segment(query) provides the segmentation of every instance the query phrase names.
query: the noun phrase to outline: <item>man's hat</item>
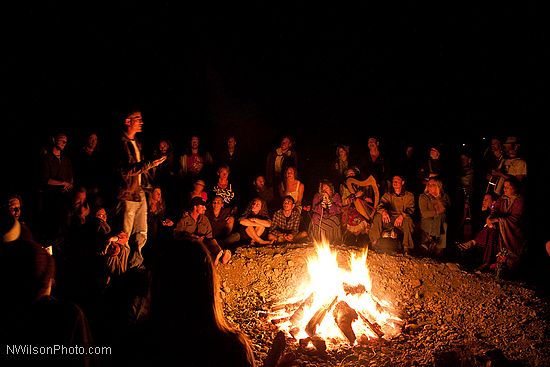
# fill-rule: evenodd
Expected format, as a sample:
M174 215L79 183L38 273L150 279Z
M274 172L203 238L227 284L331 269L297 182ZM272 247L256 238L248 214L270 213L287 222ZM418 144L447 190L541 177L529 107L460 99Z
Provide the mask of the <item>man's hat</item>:
M205 201L200 197L198 196L196 196L191 199L191 206L197 206L201 205L205 206L207 205Z

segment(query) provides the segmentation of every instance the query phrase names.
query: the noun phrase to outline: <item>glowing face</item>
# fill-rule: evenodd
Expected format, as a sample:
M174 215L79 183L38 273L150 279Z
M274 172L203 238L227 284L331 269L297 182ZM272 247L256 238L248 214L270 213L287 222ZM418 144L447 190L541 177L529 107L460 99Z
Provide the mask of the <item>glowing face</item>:
M348 169L346 173L346 177L355 177L355 171L352 169Z
M19 219L20 218L21 210L21 205L20 200L16 198L9 199L8 206L10 213L15 219Z
M286 178L289 179L294 179L295 177L295 170L292 168L288 168L286 172Z
M232 150L233 149L235 148L236 142L235 138L231 137L229 138L228 138L227 142L228 148Z
M196 208L197 208L197 212L200 214L204 214L206 210L206 207L203 205L197 205Z
M288 211L292 210L294 208L294 204L292 200L287 198L283 202L283 210Z
M367 144L369 149L372 149L378 146L378 142L376 138L369 138Z
M430 151L430 158L433 159L438 159L440 155L440 153L437 149L433 148L431 148Z
M290 139L286 138L283 138L281 142L280 147L282 151L288 151L286 150L290 149L291 145Z
M482 203L482 210L487 210L492 204L492 199L491 195L487 194L485 195L484 195Z
M229 170L226 168L220 168L219 172L219 176L221 180L222 179L226 180L228 178L229 174Z
M254 214L258 214L260 211L262 207L262 203L261 200L257 200L256 198L253 203L251 209Z
M258 176L255 181L255 184L258 189L260 189L264 187L265 185L265 178L262 176Z
M194 137L191 138L191 148L193 149L197 149L199 147L200 141L199 137L194 136Z
M135 112L128 116L126 120L126 124L130 133L133 133L142 132L143 120L141 112Z
M402 190L403 184L404 182L401 177L397 176L395 176L392 181L392 186L395 192L395 193L400 194Z
M98 137L95 133L88 135L87 146L93 149L97 146L98 141Z
M169 145L166 141L162 140L159 144L159 150L161 154L165 155L167 154L169 149Z
M339 148L338 151L338 155L339 159L344 161L347 160L347 151L343 148Z
M333 193L331 186L325 183L323 183L321 187L321 192L326 193L330 195L334 194Z
M223 202L222 198L219 197L215 197L212 202L213 209L214 208L221 208L223 206Z
M432 195L433 196L439 196L440 192L439 186L435 180L429 180L427 184L428 193Z
M68 140L66 135L59 135L55 137L55 145L57 149L62 150L64 149L66 145Z
M506 181L505 181L503 185L503 187L504 195L508 196L512 196L516 194L516 191L514 187L510 182Z
M152 196L153 200L157 201L161 199L162 193L160 188L155 188L152 193Z

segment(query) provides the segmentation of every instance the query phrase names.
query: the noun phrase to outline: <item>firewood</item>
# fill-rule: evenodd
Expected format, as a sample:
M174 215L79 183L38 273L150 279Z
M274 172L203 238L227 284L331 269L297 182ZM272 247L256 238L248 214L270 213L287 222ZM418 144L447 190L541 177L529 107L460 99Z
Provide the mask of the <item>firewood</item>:
M360 294L366 292L366 290L365 286L361 284L357 285L353 285L353 286L346 283L343 284L343 289L346 294Z
M280 359L286 347L286 339L285 335L283 331L279 331L274 338L273 343L265 359L263 367L273 367L277 366Z
M296 325L297 322L303 318L304 314L304 309L305 307L309 307L313 302L314 298L314 293L311 293L305 300L301 302L300 306L298 308L292 315L290 318L290 321L292 325Z
M290 331L289 330L291 336L296 340L298 340L298 336L300 332L300 328L295 326L291 328Z
M311 342L319 353L324 353L326 350L326 343L324 339L319 336L316 335L316 336L311 337Z
M289 303L275 305L271 307L271 311L278 311L284 309L288 312L291 310L295 309L300 306L300 305L303 301L304 300L300 300L300 301Z
M306 333L312 338L316 334L316 330L317 326L321 324L326 314L334 305L338 299L338 296L335 296L333 300L330 304L328 303L324 305L316 311L312 318L310 319L305 328Z
M356 340L356 336L352 328L352 324L358 317L357 312L353 309L344 301L340 301L334 309L333 313L334 319L336 323L339 328L349 341L352 346Z
M282 317L280 318L272 319L271 322L274 325L282 324L290 319L290 317Z
M378 338L382 338L384 334L381 329L379 325L377 323L369 321L361 312L357 311L358 314L361 318L369 327L378 337Z
M306 338L299 339L299 343L300 347L305 348L307 348L308 344L310 343L311 339L310 337L306 337Z

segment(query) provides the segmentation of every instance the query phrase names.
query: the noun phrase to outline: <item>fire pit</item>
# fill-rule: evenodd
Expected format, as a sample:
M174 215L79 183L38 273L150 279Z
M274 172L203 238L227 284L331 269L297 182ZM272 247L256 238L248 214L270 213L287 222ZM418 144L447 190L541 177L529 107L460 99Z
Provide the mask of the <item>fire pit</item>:
M222 284L221 294L224 301L224 310L229 322L242 330L251 338L257 360L261 362L266 360L275 341L284 342L285 349L280 351L288 366L441 366L461 363L468 366L480 366L499 358L516 362L522 366L550 366L550 352L548 314L550 309L548 300L526 285L514 282L500 281L489 273L476 274L462 271L456 263L442 263L434 260L374 253L365 254L359 249L338 246L320 247L309 244L297 244L283 247L273 246L238 248L229 264L218 266Z
M303 347L313 346L319 351L338 348L342 342L351 345L366 344L371 340L385 337L389 339L400 334L403 321L397 317L394 308L388 301L378 299L372 292L372 284L367 265L368 250L363 251L359 256L352 252L349 263L349 268L345 269L340 267L337 260L337 253L332 251L327 243L316 244L316 255L307 260L309 277L297 292L297 296L283 303L273 305L270 310L270 321L284 331Z

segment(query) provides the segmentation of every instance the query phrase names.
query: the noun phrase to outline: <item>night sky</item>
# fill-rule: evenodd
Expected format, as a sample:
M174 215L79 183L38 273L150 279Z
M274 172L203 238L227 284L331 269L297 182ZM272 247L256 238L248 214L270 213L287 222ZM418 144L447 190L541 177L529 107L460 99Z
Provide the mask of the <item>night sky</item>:
M143 140L152 144L159 136L170 136L176 144L187 139L191 131L207 136L211 147L222 140L226 134L235 133L244 151L259 150L262 164L267 151L277 145L283 132L293 134L303 158L333 157L335 144L362 145L368 135L378 135L387 149L409 142L444 142L450 151L464 143L475 147L484 145L482 138L492 134L521 136L526 146L525 152L531 160L530 175L544 171L535 167L535 157L543 153L541 135L536 133L535 124L547 122L543 101L547 101L548 36L542 10L530 2L469 5L465 3L445 4L417 1L398 3L357 1L350 4L294 1L284 6L277 2L249 1L234 3L161 1L139 6L130 1L112 1L107 5L77 2L45 1L15 6L2 14L2 126L8 126L7 144L2 147L2 156L11 158L5 163L15 180L26 181L28 168L44 138L63 129L74 142L85 132L94 129L107 136L118 130L117 112L132 103L142 106L145 122Z

